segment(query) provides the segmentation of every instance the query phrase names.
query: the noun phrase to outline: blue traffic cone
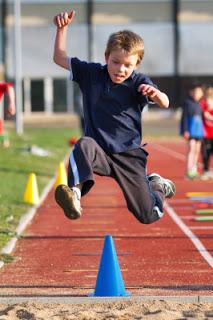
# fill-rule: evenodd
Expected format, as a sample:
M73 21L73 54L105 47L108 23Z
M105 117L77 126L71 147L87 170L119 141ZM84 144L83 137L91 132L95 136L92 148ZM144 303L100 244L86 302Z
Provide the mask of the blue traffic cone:
M113 241L112 236L108 235L105 238L103 251L102 254L97 277L95 291L92 295L93 296L128 296L131 294L126 293L124 284L116 252Z

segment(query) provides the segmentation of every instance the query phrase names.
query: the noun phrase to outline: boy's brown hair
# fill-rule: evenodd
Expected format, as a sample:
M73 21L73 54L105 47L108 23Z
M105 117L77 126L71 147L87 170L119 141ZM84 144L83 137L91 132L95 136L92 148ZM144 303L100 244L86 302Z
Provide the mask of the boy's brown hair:
M108 58L110 54L113 50L122 49L131 55L138 54L138 59L137 64L138 64L142 61L144 54L144 42L142 38L137 34L131 31L127 30L122 30L111 34L108 40L105 52L106 57Z

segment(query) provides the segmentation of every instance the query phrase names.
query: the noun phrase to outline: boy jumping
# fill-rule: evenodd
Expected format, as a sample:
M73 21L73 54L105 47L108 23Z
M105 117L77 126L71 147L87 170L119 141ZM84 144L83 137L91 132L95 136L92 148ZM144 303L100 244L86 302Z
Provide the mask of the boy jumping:
M75 11L61 13L54 17L54 22L57 27L54 52L54 62L64 68L70 71L72 80L78 83L83 95L84 118L85 124L85 136L78 140L69 158L68 177L68 185L59 185L55 191L55 200L70 220L80 218L82 211L79 199L88 192L94 184L93 173L114 178L122 189L128 208L141 223L148 224L160 219L163 215L163 202L165 197L171 198L175 193L175 186L173 182L154 173L147 176L146 169L147 153L141 145L141 113L145 105L151 100L162 108L168 108L169 102L167 95L156 88L148 77L135 71L139 66L144 54L144 43L140 36L128 30L116 32L110 36L106 47L105 56L106 66L98 63L88 63L77 58L69 58L66 51L67 30L74 17Z

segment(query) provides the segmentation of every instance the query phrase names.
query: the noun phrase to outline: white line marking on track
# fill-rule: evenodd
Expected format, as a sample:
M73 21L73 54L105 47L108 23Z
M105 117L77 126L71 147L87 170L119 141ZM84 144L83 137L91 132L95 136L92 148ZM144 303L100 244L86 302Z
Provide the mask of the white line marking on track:
M56 173L53 178L49 180L49 181L43 190L38 205L35 205L31 208L30 208L28 212L22 216L16 229L15 232L16 235L10 239L7 243L2 249L0 253L6 254L10 254L13 250L15 247L18 240L18 238L22 233L26 227L30 222L33 218L37 211L37 210L45 199L52 188L53 188L56 177ZM68 162L69 152L64 159L64 162ZM1 269L4 265L4 261L0 260L0 267Z
M184 161L186 161L186 155L184 155L180 153L170 149L170 148L157 144L155 145L151 146L155 149L167 154L168 156L168 153L171 157L172 156L177 159Z
M181 219L176 213L172 207L170 207L166 202L165 204L165 208L172 219L179 227L183 232L192 242L200 254L213 269L213 258L211 255L202 243L197 237L190 229ZM175 158L184 161L186 161L186 157L182 155L182 154L172 150L169 148L162 146L158 144L159 145L154 145L154 148Z
M48 182L41 195L38 205L34 205L27 213L22 216L17 227L15 231L16 235L17 236L12 237L2 249L1 253L5 254L9 254L12 252L16 245L16 243L18 240L18 238L22 233L26 227L30 222L33 218L37 211L37 210L40 206L53 186L55 181L55 177ZM3 267L4 263L3 261L0 261L0 268Z
M189 228L181 219L171 207L166 204L165 203L165 208L172 219L179 227L183 232L192 242L200 254L213 269L213 258L205 247L202 243L197 237Z
M186 160L186 155L184 155L181 153L175 151L167 147L157 144L155 145L151 146L155 149L167 154L168 156L168 153L171 157L172 156L177 159L181 160L185 162ZM202 168L202 164L200 162L198 165L199 168Z

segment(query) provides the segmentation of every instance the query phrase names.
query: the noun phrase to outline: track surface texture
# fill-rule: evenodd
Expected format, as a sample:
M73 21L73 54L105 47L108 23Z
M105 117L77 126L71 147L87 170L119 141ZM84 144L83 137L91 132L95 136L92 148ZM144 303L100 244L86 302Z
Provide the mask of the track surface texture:
M213 260L212 256L213 248L213 221L198 222L194 220L196 209L200 209L203 204L197 201L193 201L186 197L186 192L213 191L213 181L191 180L184 179L186 146L184 142L179 140L151 140L146 148L149 153L148 164L148 172L156 172L176 182L177 192L175 197L165 202L165 215L158 222L148 225L141 225L127 209L123 196L117 184L112 179L96 176L96 184L90 193L82 199L83 213L81 219L74 221L68 220L54 201L54 190L52 189L37 211L35 217L27 227L18 241L13 253L14 261L0 268L0 296L25 296L38 295L55 296L53 295L80 297L86 296L94 291L99 264L105 236L110 234L113 238L126 289L134 295L159 296L213 296Z

